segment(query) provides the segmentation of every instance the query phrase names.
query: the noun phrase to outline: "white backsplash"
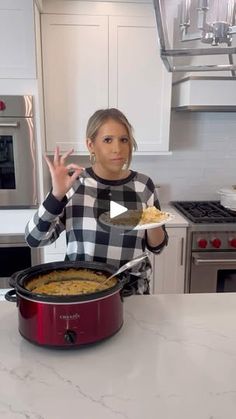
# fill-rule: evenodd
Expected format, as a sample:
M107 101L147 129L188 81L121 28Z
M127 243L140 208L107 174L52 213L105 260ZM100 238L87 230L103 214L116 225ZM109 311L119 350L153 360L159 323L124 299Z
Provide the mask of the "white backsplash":
M236 114L228 112L221 113L201 112L177 112L173 111L171 116L170 139L170 150L172 150L172 155L133 156L132 169L142 172L150 176L155 184L160 185L159 192L159 197L161 204L174 200L219 200L219 196L217 192L221 187L236 184ZM73 161L87 167L89 163L88 157L73 157Z
M215 200L219 199L217 192L222 186L236 184L236 113L227 113L177 112L173 111L171 119L170 140L170 149L174 154L165 156L135 157L133 161L133 168L150 175L154 182L160 186L159 191L159 195L161 203L165 203L173 200L206 200L210 199Z

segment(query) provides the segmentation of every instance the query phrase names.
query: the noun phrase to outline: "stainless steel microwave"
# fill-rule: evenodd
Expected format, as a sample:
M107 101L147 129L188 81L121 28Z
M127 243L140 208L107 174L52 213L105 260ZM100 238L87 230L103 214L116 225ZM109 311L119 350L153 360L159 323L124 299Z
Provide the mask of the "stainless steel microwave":
M38 203L37 194L36 146L35 141L33 111L33 100L32 96L27 95L23 96L0 96L0 208L31 208L36 207Z

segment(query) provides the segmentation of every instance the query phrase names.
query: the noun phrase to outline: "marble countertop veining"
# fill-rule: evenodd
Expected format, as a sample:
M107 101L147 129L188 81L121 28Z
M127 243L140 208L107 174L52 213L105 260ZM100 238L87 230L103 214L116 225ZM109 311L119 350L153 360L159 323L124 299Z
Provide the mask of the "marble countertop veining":
M31 344L21 337L17 329L17 309L14 303L0 302L0 329L1 333L0 356L0 417L6 419L79 419L191 419L235 419L236 411L236 294L228 294L200 294L136 296L126 298L124 302L124 324L121 330L113 337L98 344L74 350L60 350L48 349Z

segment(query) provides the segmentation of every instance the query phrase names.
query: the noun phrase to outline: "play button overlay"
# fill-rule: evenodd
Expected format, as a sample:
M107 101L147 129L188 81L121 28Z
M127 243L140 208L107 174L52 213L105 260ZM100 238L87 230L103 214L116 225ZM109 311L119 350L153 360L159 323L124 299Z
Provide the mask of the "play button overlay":
M124 213L128 210L128 208L113 201L111 201L110 204L110 213L109 215L111 219L120 215Z
M110 228L111 229L117 228L118 222L119 217L124 217L128 222L130 217L129 212L131 210L138 210L142 209L142 202L140 198L138 193L134 190L130 188L125 185L121 185L115 186L112 185L100 190L95 201L94 206L94 216L97 220L100 227L104 230L110 232ZM123 228L119 223L119 229L121 234L125 232L132 231L134 227L141 221L137 218L134 225L132 221L132 227L128 228L127 227Z

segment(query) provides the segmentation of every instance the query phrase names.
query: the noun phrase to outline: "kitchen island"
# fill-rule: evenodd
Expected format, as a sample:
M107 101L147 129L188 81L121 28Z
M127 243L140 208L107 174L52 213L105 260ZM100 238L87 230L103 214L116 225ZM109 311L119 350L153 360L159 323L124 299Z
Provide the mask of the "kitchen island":
M33 419L158 419L235 419L236 415L236 294L224 294L199 294L136 296L126 298L124 302L124 325L118 333L106 341L79 349L67 350L48 349L31 344L21 337L18 331L17 309L14 303L0 302L0 325L1 333L0 356L1 385L0 394L0 417L6 419L26 418Z

